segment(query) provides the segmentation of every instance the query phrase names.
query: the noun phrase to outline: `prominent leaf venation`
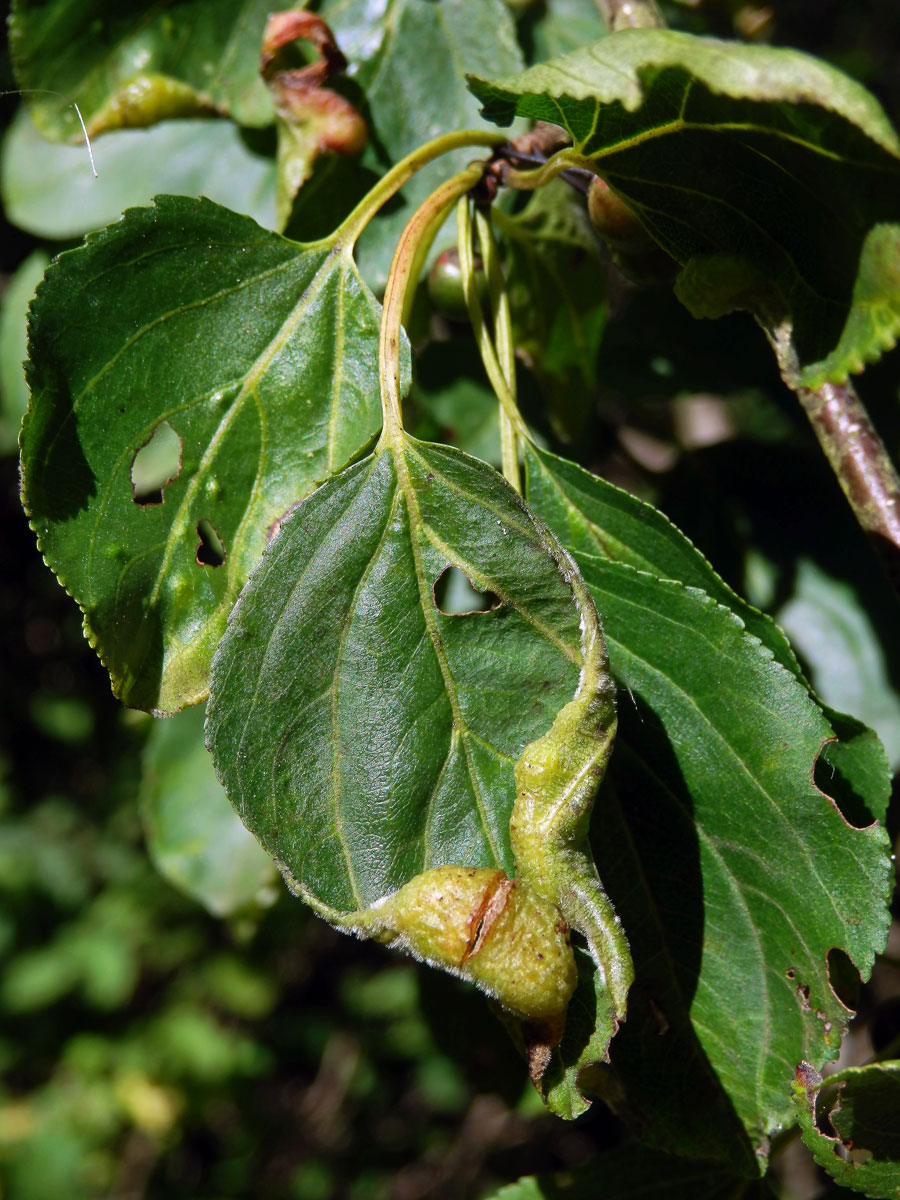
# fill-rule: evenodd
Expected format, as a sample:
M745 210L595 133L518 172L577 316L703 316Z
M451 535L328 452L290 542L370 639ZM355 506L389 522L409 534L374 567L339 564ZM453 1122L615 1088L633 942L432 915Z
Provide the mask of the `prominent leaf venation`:
M737 616L701 591L651 577L633 567L578 552L575 557L602 613L614 675L640 702L637 721L629 718L627 703L620 712L620 746L613 760L614 782L624 786L632 748L649 775L626 785L653 793L655 819L672 824L671 807L685 832L684 856L694 841L702 884L697 934L702 940L702 957L692 973L679 912L666 911L664 903L681 903L670 879L647 875L633 886L650 890L638 908L654 905L671 941L670 963L688 989L691 1026L752 1138L761 1139L785 1114L785 1083L799 1058L832 1058L847 1015L827 982L827 949L842 947L865 976L883 933L883 914L871 897L887 897L882 828L851 830L829 799L812 782L812 767L831 731L797 676L746 630ZM659 977L658 939L636 923L625 894L622 915L634 936L638 979ZM624 1035L639 1095L665 1068L638 1038L631 1042L630 1020ZM642 818L624 809L625 820L634 825L638 855L645 852ZM860 925L861 911L873 912L869 932ZM652 771L657 755L668 762L668 772ZM614 886L615 872L607 860L600 864Z
M403 451L393 455L400 490L403 494L408 514L410 530L410 546L415 567L416 579L427 632L442 675L451 706L453 728L460 731L464 755L479 814L492 853L498 865L503 858L487 816L486 800L475 768L467 738L468 727L464 719L456 686L437 627L431 587L425 573L417 532L425 530L415 490L411 481L406 460L407 443L404 438ZM437 549L451 557L449 547L435 544ZM464 570L475 571L475 565L458 563ZM442 479L446 487L449 481Z
M284 522L235 608L218 655L209 724L211 747L230 794L249 824L310 902L332 913L369 905L429 866L451 862L512 870L508 820L514 799L513 766L524 745L545 731L576 688L580 630L573 594L548 537L492 470L452 450L419 444L401 435L397 446L382 444L372 457L340 473L300 504ZM432 586L449 564L494 591L503 601L495 610L461 616L444 615L436 606ZM347 851L356 881L351 888Z
M316 484L357 455L377 430L380 419L374 355L380 308L357 274L350 245L340 235L304 246L265 232L253 222L207 202L160 197L153 209L130 210L121 221L61 258L48 274L33 307L31 381L35 397L26 427L23 458L26 500L42 549L85 613L87 633L111 672L116 693L135 705L167 713L205 696L209 661L230 607L265 544L266 530ZM130 484L130 462L162 420L169 420L182 445L181 469L165 488L162 505L136 506ZM196 562L194 525L208 519L226 546L226 560L215 568ZM64 459L74 473L65 491L54 483Z
M335 666L330 689L332 722L333 765L331 775L335 825L344 855L348 874L356 906L362 908L364 904L357 881L351 853L346 838L341 803L341 776L340 769L342 736L339 718L339 694L341 673L344 665L344 655L352 621L365 586L389 537L399 504L399 492L397 492L387 514L382 535L360 576L359 582L350 600L339 638Z
M580 666L581 654L556 633L552 627L541 621L520 604L516 603L498 580L487 575L471 562L466 562L464 568L472 581L483 591L493 591L503 603L515 605L521 616L549 641L553 642L573 663ZM508 511L502 512L488 502L483 507L494 513L499 523L517 535L528 538L534 537L534 527L510 519ZM438 469L428 463L412 449L406 452L415 456L434 478L442 484L449 493L465 496L457 484ZM422 519L417 507L417 516L423 532L435 548L452 560L454 553Z
M720 727L723 692L722 686L711 686L707 697L715 703L715 717L707 712L701 702L702 693L687 691L661 668L639 654L634 647L616 643L620 659L640 668L672 687L703 723L712 746L718 746L721 758L730 759L738 766L751 788L759 793L779 816L784 835L795 844L823 889L836 916L840 919L840 915L822 879L817 865L808 847L784 812L777 794L771 787L766 787L730 738L725 737ZM706 633L706 627L680 623L669 617L663 617L672 627L671 638L688 638L693 645L702 640L717 657L721 653L716 640ZM735 695L744 709L755 706L761 715L768 715L768 708L762 695ZM734 614L700 591L689 589L696 592L697 599L707 607L720 607L734 621ZM753 637L762 655L770 659L772 671L784 671L764 645ZM650 619L660 620L659 610L636 605ZM734 843L734 848L743 855L745 848ZM588 565L585 556L579 556L582 566ZM608 634L608 640L616 641Z

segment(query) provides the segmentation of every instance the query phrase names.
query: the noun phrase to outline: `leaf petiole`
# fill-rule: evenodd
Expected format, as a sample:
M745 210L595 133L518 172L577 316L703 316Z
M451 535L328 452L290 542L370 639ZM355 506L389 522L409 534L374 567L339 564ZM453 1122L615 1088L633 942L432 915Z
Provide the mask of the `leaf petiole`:
M457 231L461 273L464 281L468 313L481 358L490 382L498 398L503 413L517 436L530 440L530 434L518 408L514 394L507 381L507 374L499 359L484 317L474 280L474 261L472 249L472 224L467 201L463 198L457 205Z
M523 170L510 166L505 166L502 176L503 185L518 190L528 191L541 189L565 171L574 167L593 169L592 162L577 153L573 146L565 146L550 157L539 167L529 170Z
M367 225L384 205L420 170L436 159L456 150L469 147L480 147L491 149L503 144L507 139L503 134L482 130L461 130L442 135L422 145L394 165L363 198L341 224L338 233L345 246L351 250Z
M403 431L400 378L400 330L407 307L407 295L415 286L421 261L421 248L430 244L451 207L472 188L482 176L483 164L475 163L442 184L416 211L404 229L395 249L384 296L379 347L379 370L384 421L383 437L396 449L399 445Z
M491 302L495 348L498 362L505 379L511 400L516 403L516 380L515 347L508 293L489 213L476 209L475 219L480 251L487 279ZM499 424L503 473L512 487L521 494L518 438L514 422L507 409L500 405ZM474 280L465 279L466 287L478 298Z

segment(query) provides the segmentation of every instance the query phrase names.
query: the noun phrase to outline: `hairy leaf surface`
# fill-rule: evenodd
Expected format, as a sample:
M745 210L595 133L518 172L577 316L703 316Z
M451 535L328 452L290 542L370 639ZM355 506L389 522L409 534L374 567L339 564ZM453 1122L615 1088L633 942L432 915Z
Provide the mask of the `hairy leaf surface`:
M17 0L12 5L10 46L18 82L28 95L29 107L41 134L54 141L80 141L83 132L71 102L76 102L92 135L120 127L149 125L169 117L194 115L203 110L231 115L238 123L257 127L273 121L272 103L258 73L260 46L270 5L262 0L188 0L187 4L139 2L124 5L108 0Z
M319 487L283 524L234 609L214 665L207 733L216 764L232 802L296 887L319 911L353 912L393 892L425 869L442 865L498 866L513 874L508 825L514 797L513 764L525 745L545 731L576 689L581 661L580 618L558 546L494 470L456 450L406 439L400 456L383 448ZM440 608L440 582L447 569L458 570L491 602L487 610L448 614Z
M675 288L694 315L714 317L741 307L753 311L772 334L790 332L791 352L782 356L784 370L798 382L814 387L826 380L840 382L895 344L900 328L900 142L878 103L860 86L825 63L795 51L727 43L670 31L627 30L515 76L490 81L472 76L470 84L490 117L504 124L516 113L561 124L573 137L573 158L597 170L635 211L645 228L684 268Z
M879 824L853 829L812 781L813 766L831 728L798 679L778 664L732 613L698 590L652 578L633 567L581 554L576 558L603 619L613 673L620 685L620 730L609 774L620 815L608 803L593 840L601 876L615 897L634 952L636 976L626 1024L611 1046L612 1068L630 1113L661 1148L739 1162L736 1122L746 1129L744 1168L752 1169L753 1151L764 1156L767 1135L790 1118L790 1088L795 1065L803 1059L820 1064L836 1055L848 1013L830 987L827 955L837 946L866 978L887 934L890 881L887 834Z
M135 210L52 265L32 307L30 338L32 401L21 444L25 503L47 562L84 611L86 632L110 671L115 691L129 705L169 713L206 696L211 657L239 591L266 544L268 530L290 506L357 454L381 424L376 363L380 306L362 282L340 234L314 245L297 245L207 201L161 196L153 208ZM177 439L178 459L154 496L134 497L132 479L136 454L160 432Z

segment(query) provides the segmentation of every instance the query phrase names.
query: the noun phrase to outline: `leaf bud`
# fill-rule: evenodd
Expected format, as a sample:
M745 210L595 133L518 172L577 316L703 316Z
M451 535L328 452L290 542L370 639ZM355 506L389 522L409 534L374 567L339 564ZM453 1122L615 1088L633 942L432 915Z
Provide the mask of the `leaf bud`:
M425 961L471 981L519 1020L548 1024L561 1034L565 1011L576 984L576 967L567 925L556 906L519 879L509 879L502 870L447 866L425 871L375 907L381 929L379 937Z

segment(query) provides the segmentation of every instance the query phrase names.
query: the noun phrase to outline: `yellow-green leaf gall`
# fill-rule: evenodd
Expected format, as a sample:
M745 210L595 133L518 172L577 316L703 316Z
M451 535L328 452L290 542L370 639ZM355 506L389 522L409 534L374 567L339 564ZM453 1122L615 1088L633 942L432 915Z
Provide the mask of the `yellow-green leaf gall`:
M511 1014L525 1021L557 1023L563 1016L576 984L576 967L568 927L556 906L522 881L508 878L501 870L447 866L425 871L379 904L374 912L381 928L378 937L433 965L439 966L470 981L497 1000Z

